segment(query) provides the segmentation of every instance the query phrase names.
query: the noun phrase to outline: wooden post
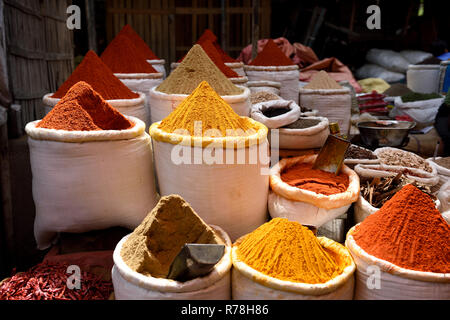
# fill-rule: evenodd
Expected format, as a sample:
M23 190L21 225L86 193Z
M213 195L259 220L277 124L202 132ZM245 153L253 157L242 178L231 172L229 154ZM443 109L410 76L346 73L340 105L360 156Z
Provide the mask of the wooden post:
M6 242L6 251L7 263L3 263L5 267L10 268L15 264L14 243L14 228L12 210L11 188L10 181L10 172L8 152L8 141L7 118L6 108L0 107L0 193L2 221L3 228L2 233L6 236L3 238Z
M258 0L253 0L253 5L252 26L252 61L257 55L257 51L259 35L259 7L260 1Z
M85 0L87 26L88 30L88 39L89 49L92 50L97 53L97 40L96 33L95 12L95 1L93 1Z

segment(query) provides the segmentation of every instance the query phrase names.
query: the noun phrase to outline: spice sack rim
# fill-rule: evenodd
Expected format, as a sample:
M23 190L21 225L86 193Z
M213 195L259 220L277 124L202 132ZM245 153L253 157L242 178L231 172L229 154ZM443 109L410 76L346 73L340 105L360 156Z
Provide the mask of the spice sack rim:
M169 143L174 145L178 145L194 147L200 147L204 148L209 147L215 147L229 149L240 149L247 148L254 145L258 145L266 141L268 133L268 129L265 125L254 120L248 117L240 117L245 118L254 126L258 128L256 132L248 136L234 136L216 137L194 136L166 132L158 128L161 122L161 121L153 123L149 129L149 133L152 138L157 141Z
M230 270L232 266L232 244L229 236L221 227L209 224L209 225L224 242L225 244L225 251L223 256L220 261L216 264L211 272L204 276L192 279L185 282L162 278L156 278L151 276L147 276L133 270L128 266L122 258L121 255L122 246L131 233L122 238L114 250L113 257L114 265L121 276L127 281L141 288L148 290L153 290L157 291L178 293L196 291L203 289L212 285L225 276Z
M317 155L308 155L289 158L284 158L271 168L270 183L270 187L274 193L291 201L305 202L321 208L329 210L346 206L356 201L360 193L360 183L359 178L356 172L352 170L344 164L342 166L341 173L346 174L349 178L349 184L347 189L345 192L329 195L319 194L312 191L298 188L285 183L281 178L281 171L285 169L293 166L299 163L313 163L317 157Z
M295 282L278 279L264 274L251 267L239 259L237 252L240 243L242 242L246 235L244 235L235 241L232 250L232 259L234 268L246 277L259 284L265 287L277 290L318 296L319 295L323 295L334 291L345 284L353 275L356 270L356 265L348 249L344 246L326 237L317 237L321 245L325 248L340 256L344 256L350 263L344 269L342 273L324 283L314 284Z
M276 71L286 71L299 70L299 66L297 65L276 66L262 66L248 65L244 65L244 70L247 71L270 71L268 72Z
M351 90L350 89L346 87L342 87L342 89L310 89L302 87L302 88L299 89L299 94L310 94L327 95L346 94L350 94L351 92Z
M126 118L134 124L131 128L123 130L108 130L76 131L62 130L43 128L37 128L36 126L42 119L30 122L25 126L25 130L29 137L36 140L47 140L61 142L71 142L75 143L84 142L89 142L128 140L146 134L145 129L145 123L141 120L135 117L123 115Z
M144 103L146 98L146 94L142 92L136 91L132 91L132 92L137 94L140 96L136 98L126 99L118 99L104 100L108 103L113 107L117 108L118 107L122 108L131 107L138 105L140 105ZM62 99L60 98L52 98L53 93L49 93L45 95L44 94L43 101L45 105L53 107Z
M163 77L163 73L159 72L155 72L153 73L114 73L115 76L121 80L134 79L140 80L149 79L162 79Z
M360 224L360 223L354 226L348 231L346 239L345 244L351 254L357 254L360 259L361 259L370 265L375 265L380 267L381 271L394 275L414 280L429 282L450 283L450 273L440 273L421 271L403 268L392 263L369 254L357 244L353 236L356 230L356 229Z
M305 128L281 128L283 127L277 128L280 134L287 135L292 135L297 136L295 135L301 134L304 136L310 136L315 135L319 132L328 128L329 124L329 122L328 118L324 117L317 116L300 116L299 119L314 120L320 120L320 122L313 126Z
M218 95L221 97L228 103L232 103L241 101L249 99L251 93L249 88L246 86L233 84L238 88L242 89L242 93L235 95ZM164 100L183 100L191 94L174 94L166 93L155 89L158 87L156 85L149 90L149 95ZM231 77L227 79L232 79Z

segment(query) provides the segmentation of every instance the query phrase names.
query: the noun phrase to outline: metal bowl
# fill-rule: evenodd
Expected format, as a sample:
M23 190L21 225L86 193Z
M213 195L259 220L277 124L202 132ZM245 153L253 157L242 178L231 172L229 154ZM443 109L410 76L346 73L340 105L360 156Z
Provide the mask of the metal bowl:
M415 122L389 120L378 120L376 121L367 121L358 123L358 126L363 144L371 148L386 147L404 147L409 141L408 135L410 130L416 126Z

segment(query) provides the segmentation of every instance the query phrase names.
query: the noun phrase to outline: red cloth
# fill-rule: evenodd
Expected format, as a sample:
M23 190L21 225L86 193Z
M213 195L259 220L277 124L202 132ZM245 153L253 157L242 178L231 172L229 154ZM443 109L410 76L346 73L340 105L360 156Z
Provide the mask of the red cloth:
M281 37L273 40L278 46L284 54L288 57L296 64L300 63L300 59L295 55L295 47L285 38ZM237 60L245 63L243 64L247 64L251 62L252 49L252 45L250 44L243 49L240 54ZM257 45L258 47L257 52L260 53L269 39L262 39L258 41Z
M335 81L347 81L354 87L356 92L362 92L362 89L355 79L350 69L336 58L333 57L320 60L312 49L299 43L295 43L292 45L284 36L273 40L283 52L288 57L296 64L300 66L300 81L308 82L314 74L322 70L326 71ZM251 61L252 45L247 45L241 52L237 60L247 64ZM257 51L259 54L269 39L262 39L258 41L258 47Z

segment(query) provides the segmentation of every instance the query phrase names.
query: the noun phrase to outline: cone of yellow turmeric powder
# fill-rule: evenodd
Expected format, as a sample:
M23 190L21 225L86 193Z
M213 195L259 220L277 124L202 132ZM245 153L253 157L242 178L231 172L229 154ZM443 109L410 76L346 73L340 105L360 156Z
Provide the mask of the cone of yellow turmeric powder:
M317 238L312 231L298 223L290 221L284 218L276 218L264 224L252 232L237 240L233 246L233 277L232 286L233 298L240 299L352 299L354 282L353 275L355 268L352 258L345 247L329 239L321 237Z
M132 233L121 240L115 249L113 257L115 263L112 274L112 279L115 290L115 299L230 299L229 283L231 264L231 242L228 236L220 227L208 225L200 218L192 207L180 195L170 195L161 198L159 202L141 223ZM184 282L167 279L171 264L177 255L186 243L207 244L221 244L225 245L224 255L214 267L211 272L203 276Z
M221 96L216 93L207 82L202 82L172 113L160 122L153 123L149 130L152 137L156 168L161 195L179 194L191 204L206 222L221 226L234 239L254 229L266 221L267 215L268 172L270 159L268 154L267 127L247 117L240 117Z
M178 67L158 86L150 90L149 95L152 118L152 123L159 121L166 117L190 94L199 86L201 82L206 81L232 108L239 116L249 116L251 107L250 98L250 91L247 87L234 85L220 70L208 56L200 45L194 45L189 51Z

